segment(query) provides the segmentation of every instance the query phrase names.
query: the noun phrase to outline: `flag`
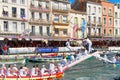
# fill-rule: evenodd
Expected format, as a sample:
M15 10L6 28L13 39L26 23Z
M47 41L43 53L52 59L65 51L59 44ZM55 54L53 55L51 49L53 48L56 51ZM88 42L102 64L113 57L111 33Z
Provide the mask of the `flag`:
M76 32L78 28L78 26L76 25L74 25L73 30L73 38L77 37L76 36Z
M84 33L87 26L86 20L84 19L83 18L82 29L82 36L84 39Z
M23 21L26 21L27 20L25 15L22 15L21 17Z

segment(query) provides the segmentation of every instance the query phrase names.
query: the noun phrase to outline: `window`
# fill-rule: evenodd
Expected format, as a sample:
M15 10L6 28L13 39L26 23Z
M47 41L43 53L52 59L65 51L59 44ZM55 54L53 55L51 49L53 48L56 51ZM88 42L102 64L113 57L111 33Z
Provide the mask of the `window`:
M16 7L12 7L12 17L17 17L17 11Z
M98 20L99 23L101 23L101 17L99 17Z
M42 7L42 2L39 1L38 3L38 7Z
M39 28L39 33L42 37L43 33L43 27L41 25Z
M96 21L96 17L94 17L94 24Z
M67 23L67 16L65 14L63 17L63 23Z
M103 9L103 14L106 15L106 8Z
M104 34L106 34L106 29L104 29Z
M110 18L109 21L110 25L112 25L112 18Z
M59 29L57 28L55 28L55 34L59 34Z
M112 15L112 9L109 9L109 15Z
M3 1L1 2L8 3L8 0L1 0Z
M42 19L42 13L39 13L39 19Z
M3 11L2 12L3 16L8 16L8 6L3 6Z
M101 8L99 6L98 11L99 9L99 13L101 13Z
M46 2L46 8L49 9L49 2Z
M110 34L112 34L112 30L111 29L109 30Z
M115 18L119 17L118 16L117 12L115 12Z
M17 22L13 22L13 32L17 32Z
M16 0L12 0L12 3L16 3Z
M118 32L118 29L115 29L115 33L117 36Z
M94 7L94 12L96 12L96 7Z
M56 2L52 5L54 5L54 9L59 9L59 5L58 2Z
M46 14L46 17L48 21L49 19L49 14Z
M21 8L20 11L21 17L25 16L25 9Z
M59 14L55 14L54 17L55 15L54 20L55 22L59 22Z
M25 0L20 0L20 4L25 4Z
M88 22L92 21L91 20L91 16L88 16Z
M47 35L50 36L50 27L47 27Z
M106 25L106 18L104 18L104 25Z
M32 26L32 33L31 31L32 35L35 35L35 26Z
M25 30L25 23L21 23L21 31L24 32Z
M115 21L115 25L118 25L118 23L116 19Z
M33 20L35 16L34 17L34 12L31 12L31 16Z
M62 10L67 10L67 4L65 3L63 3Z
M5 32L8 31L8 21L4 21L4 30Z
M63 29L63 34L66 35L67 35L67 29Z
M91 6L88 6L89 15L91 12Z

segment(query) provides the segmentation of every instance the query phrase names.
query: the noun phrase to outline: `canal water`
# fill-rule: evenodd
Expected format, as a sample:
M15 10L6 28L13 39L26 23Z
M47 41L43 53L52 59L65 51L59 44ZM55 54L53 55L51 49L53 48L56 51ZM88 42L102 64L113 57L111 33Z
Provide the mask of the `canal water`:
M103 63L103 61L95 58L93 57L91 58L86 60L76 65L65 72L65 75L63 80L114 80L114 78L119 77L120 77L120 65L117 66L112 64L107 63ZM49 63L29 63L31 62L27 63L27 65L30 69L33 65L38 64L39 64L40 69L42 65L46 65L47 69L49 67ZM24 65L18 64L16 65L19 67Z

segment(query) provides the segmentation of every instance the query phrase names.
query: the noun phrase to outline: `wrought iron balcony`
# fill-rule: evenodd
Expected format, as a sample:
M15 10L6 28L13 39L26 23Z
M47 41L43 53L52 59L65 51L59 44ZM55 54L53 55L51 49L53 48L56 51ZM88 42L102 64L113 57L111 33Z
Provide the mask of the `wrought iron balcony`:
M32 5L31 4L30 9L31 11L42 12L47 12L45 13L50 12L50 7L48 7L44 8L40 6L36 7Z
M52 24L52 21L51 20L39 19L30 19L29 22L31 24L38 24L36 25L45 24Z

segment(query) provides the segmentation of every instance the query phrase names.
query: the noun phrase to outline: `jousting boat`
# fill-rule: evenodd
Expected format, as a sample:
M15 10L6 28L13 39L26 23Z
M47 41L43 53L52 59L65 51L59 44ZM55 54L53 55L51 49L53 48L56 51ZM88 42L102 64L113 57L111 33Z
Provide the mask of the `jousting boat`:
M0 76L0 80L55 80L62 79L64 77L64 73L62 72L60 72L60 73L48 75L44 75L40 76L42 75L38 76L23 76L25 77L21 76L3 76L5 77Z

